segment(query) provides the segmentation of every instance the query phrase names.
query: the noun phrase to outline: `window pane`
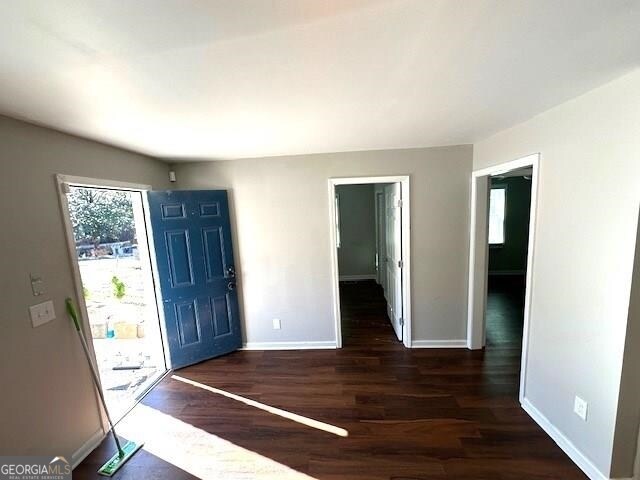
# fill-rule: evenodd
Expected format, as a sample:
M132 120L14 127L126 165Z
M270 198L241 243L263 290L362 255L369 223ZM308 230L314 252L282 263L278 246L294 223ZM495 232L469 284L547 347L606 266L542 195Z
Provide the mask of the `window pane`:
M489 244L504 244L504 238L505 205L506 190L505 188L492 188L490 195L489 228Z

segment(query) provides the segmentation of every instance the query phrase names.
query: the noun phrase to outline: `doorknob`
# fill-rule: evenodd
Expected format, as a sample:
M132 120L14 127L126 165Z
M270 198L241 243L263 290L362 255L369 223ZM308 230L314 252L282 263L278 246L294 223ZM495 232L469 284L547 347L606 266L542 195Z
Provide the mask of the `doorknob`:
M236 287L236 283L234 282L229 282L227 286L228 290L233 291Z

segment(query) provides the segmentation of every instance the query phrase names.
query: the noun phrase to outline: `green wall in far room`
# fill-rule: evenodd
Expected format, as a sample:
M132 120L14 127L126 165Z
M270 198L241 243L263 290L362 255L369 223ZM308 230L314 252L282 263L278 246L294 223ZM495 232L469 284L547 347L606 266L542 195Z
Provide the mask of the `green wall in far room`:
M507 185L506 197L505 244L501 246L491 246L489 250L489 272L522 273L526 270L528 236L529 228L529 218L531 195L531 181L523 177L510 177L506 178L492 178L491 183L492 187Z
M364 276L370 276L374 279L376 272L375 258L376 254L375 213L375 197L373 184L363 184L361 185L340 185L336 187L336 193L339 198L339 211L341 244L338 253L339 273L341 277Z

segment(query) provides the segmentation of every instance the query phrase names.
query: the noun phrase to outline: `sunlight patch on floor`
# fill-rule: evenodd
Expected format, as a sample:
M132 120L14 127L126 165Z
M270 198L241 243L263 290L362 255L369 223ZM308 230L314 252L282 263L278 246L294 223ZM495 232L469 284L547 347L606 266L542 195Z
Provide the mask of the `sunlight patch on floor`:
M348 437L348 431L342 428L306 417L281 409L238 395L219 389L176 375L172 375L171 378L178 381L203 389L212 393L224 396L270 413L296 422L301 424L343 437Z
M314 480L312 477L292 469L260 454L246 449L143 404L139 404L118 426L119 433L126 438L144 443L143 449L161 459L203 480Z

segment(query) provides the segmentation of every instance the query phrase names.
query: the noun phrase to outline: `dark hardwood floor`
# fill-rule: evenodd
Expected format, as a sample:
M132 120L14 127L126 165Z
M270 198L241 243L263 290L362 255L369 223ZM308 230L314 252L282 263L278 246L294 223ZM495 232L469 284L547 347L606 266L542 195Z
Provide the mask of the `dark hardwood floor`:
M461 349L406 349L395 338L386 316L381 289L371 281L341 285L344 345L342 350L238 352L174 372L177 377L163 380L122 423L123 436L146 440L145 448L133 457L114 478L126 479L215 479L420 480L452 479L467 480L586 479L584 475L518 405L520 347L513 330L498 331L484 352ZM113 442L108 438L74 472L74 479L98 478L96 470L113 452ZM489 301L491 310L510 303ZM288 411L307 418L285 418Z
M521 349L523 331L524 311L525 281L524 275L490 275L488 281L486 325L486 343L489 348L514 348Z

